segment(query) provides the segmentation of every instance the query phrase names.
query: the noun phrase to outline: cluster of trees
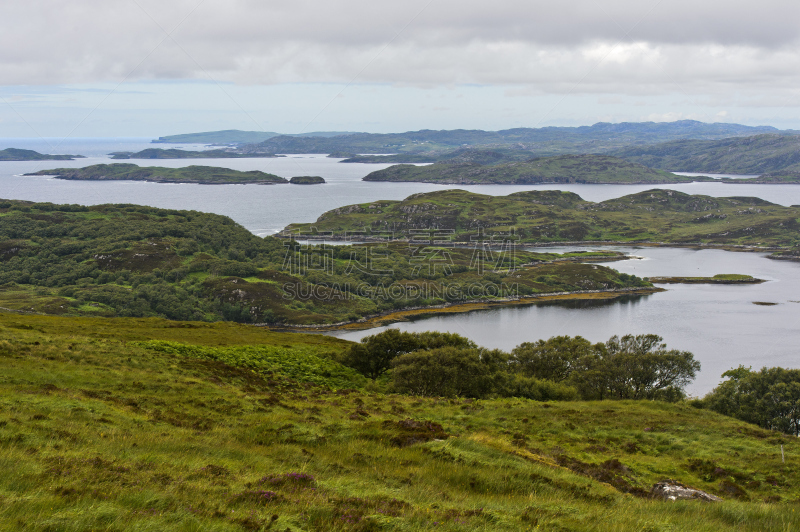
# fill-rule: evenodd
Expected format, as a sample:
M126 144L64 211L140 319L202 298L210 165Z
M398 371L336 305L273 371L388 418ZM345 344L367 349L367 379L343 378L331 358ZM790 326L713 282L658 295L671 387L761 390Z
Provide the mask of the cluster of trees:
M701 400L696 401L696 406L705 407L725 415L731 416L747 422L755 424L765 429L779 431L800 437L800 369L762 368L759 372L740 366L722 374L727 379Z
M538 400L605 399L653 399L676 401L685 397L684 389L701 368L690 352L667 349L658 335L615 336L604 343L592 343L581 337L560 336L519 345L509 353L484 348L457 334L431 332L411 333L390 329L376 335L365 337L344 355L342 362L374 380L388 375L393 389L398 392L429 396L457 396L479 398L503 396L510 397L525 397Z

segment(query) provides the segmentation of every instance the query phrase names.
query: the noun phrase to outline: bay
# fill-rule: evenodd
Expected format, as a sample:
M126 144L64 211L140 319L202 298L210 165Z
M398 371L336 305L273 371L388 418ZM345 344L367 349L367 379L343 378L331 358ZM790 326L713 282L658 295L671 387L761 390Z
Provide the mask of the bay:
M655 333L663 337L668 347L693 352L703 369L687 391L700 396L718 384L722 373L741 364L758 369L764 366L800 367L800 262L769 260L765 254L679 248L629 247L614 246L607 248L622 251L641 258L605 264L622 272L641 276L712 276L719 273L739 273L752 275L769 282L752 285L664 285L667 291L645 296L628 296L609 301L588 301L553 302L434 317L389 325L403 331L445 331L463 335L486 347L509 350L519 344L560 335L580 335L594 342L602 342L614 335ZM355 341L389 327L365 331L339 331L330 334ZM570 247L566 248L545 248L544 251L566 251L591 248ZM755 301L777 303L770 306L755 305Z

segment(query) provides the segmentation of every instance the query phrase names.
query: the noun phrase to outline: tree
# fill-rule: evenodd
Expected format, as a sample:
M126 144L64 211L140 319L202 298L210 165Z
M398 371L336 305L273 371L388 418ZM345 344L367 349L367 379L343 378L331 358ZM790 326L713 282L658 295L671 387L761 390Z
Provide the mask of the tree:
M362 338L360 343L351 347L342 359L342 363L355 369L367 377L374 380L378 378L390 369L392 360L401 355L420 350L427 350L449 346L456 348L477 348L476 344L470 340L454 333L427 332L417 333L402 332L396 329L389 329L378 334Z
M713 410L757 425L769 430L777 430L787 434L800 435L800 370L776 367L772 368L764 368L754 373L750 368L740 367L722 373L727 379L703 398L702 404Z
M508 376L507 369L508 355L498 350L490 350L479 348L463 348L447 346L430 350L421 350L399 356L392 363L392 375L394 387L397 391L423 396L462 397L482 398L490 395L502 387Z
M633 336L613 337L602 346L598 345L595 351L581 358L573 372L573 381L585 399L602 399L606 398L627 399L650 399L675 400L682 397L685 386L692 382L700 368L700 364L690 352L667 349L660 336L650 334Z
M523 376L559 382L568 380L580 359L593 353L594 347L589 341L581 337L558 336L535 342L526 342L514 348L511 353L512 357L511 363Z

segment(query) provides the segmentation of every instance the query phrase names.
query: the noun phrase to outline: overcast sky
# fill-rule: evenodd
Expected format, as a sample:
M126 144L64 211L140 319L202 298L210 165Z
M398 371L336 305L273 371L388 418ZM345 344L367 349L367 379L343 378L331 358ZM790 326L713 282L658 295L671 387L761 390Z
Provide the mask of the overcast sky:
M230 128L287 132L338 130L386 132L420 129L539 127L546 125L586 125L601 121L666 121L686 118L800 129L800 2L783 0L740 1L736 0L588 0L536 1L410 0L388 2L377 0L25 0L0 3L0 137L69 136L151 136Z

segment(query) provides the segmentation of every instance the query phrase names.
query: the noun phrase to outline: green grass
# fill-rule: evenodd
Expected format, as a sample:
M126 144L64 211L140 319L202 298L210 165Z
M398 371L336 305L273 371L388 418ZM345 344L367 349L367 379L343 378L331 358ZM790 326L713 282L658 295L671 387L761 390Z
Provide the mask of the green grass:
M567 530L586 531L675 530L698 531L739 530L748 531L795 530L800 522L796 502L800 496L800 445L797 440L683 404L673 405L654 402L590 402L544 403L513 399L476 401L428 399L385 394L375 390L337 390L289 379L276 364L271 374L192 354L145 348L141 340L158 339L208 346L249 345L324 355L348 344L331 338L271 332L233 324L180 323L157 320L62 318L0 314L0 513L0 529L41 531L142 530L416 531L421 530L474 531ZM720 503L654 501L637 495L662 478L672 478L726 498ZM786 464L780 461L780 445L784 445Z

